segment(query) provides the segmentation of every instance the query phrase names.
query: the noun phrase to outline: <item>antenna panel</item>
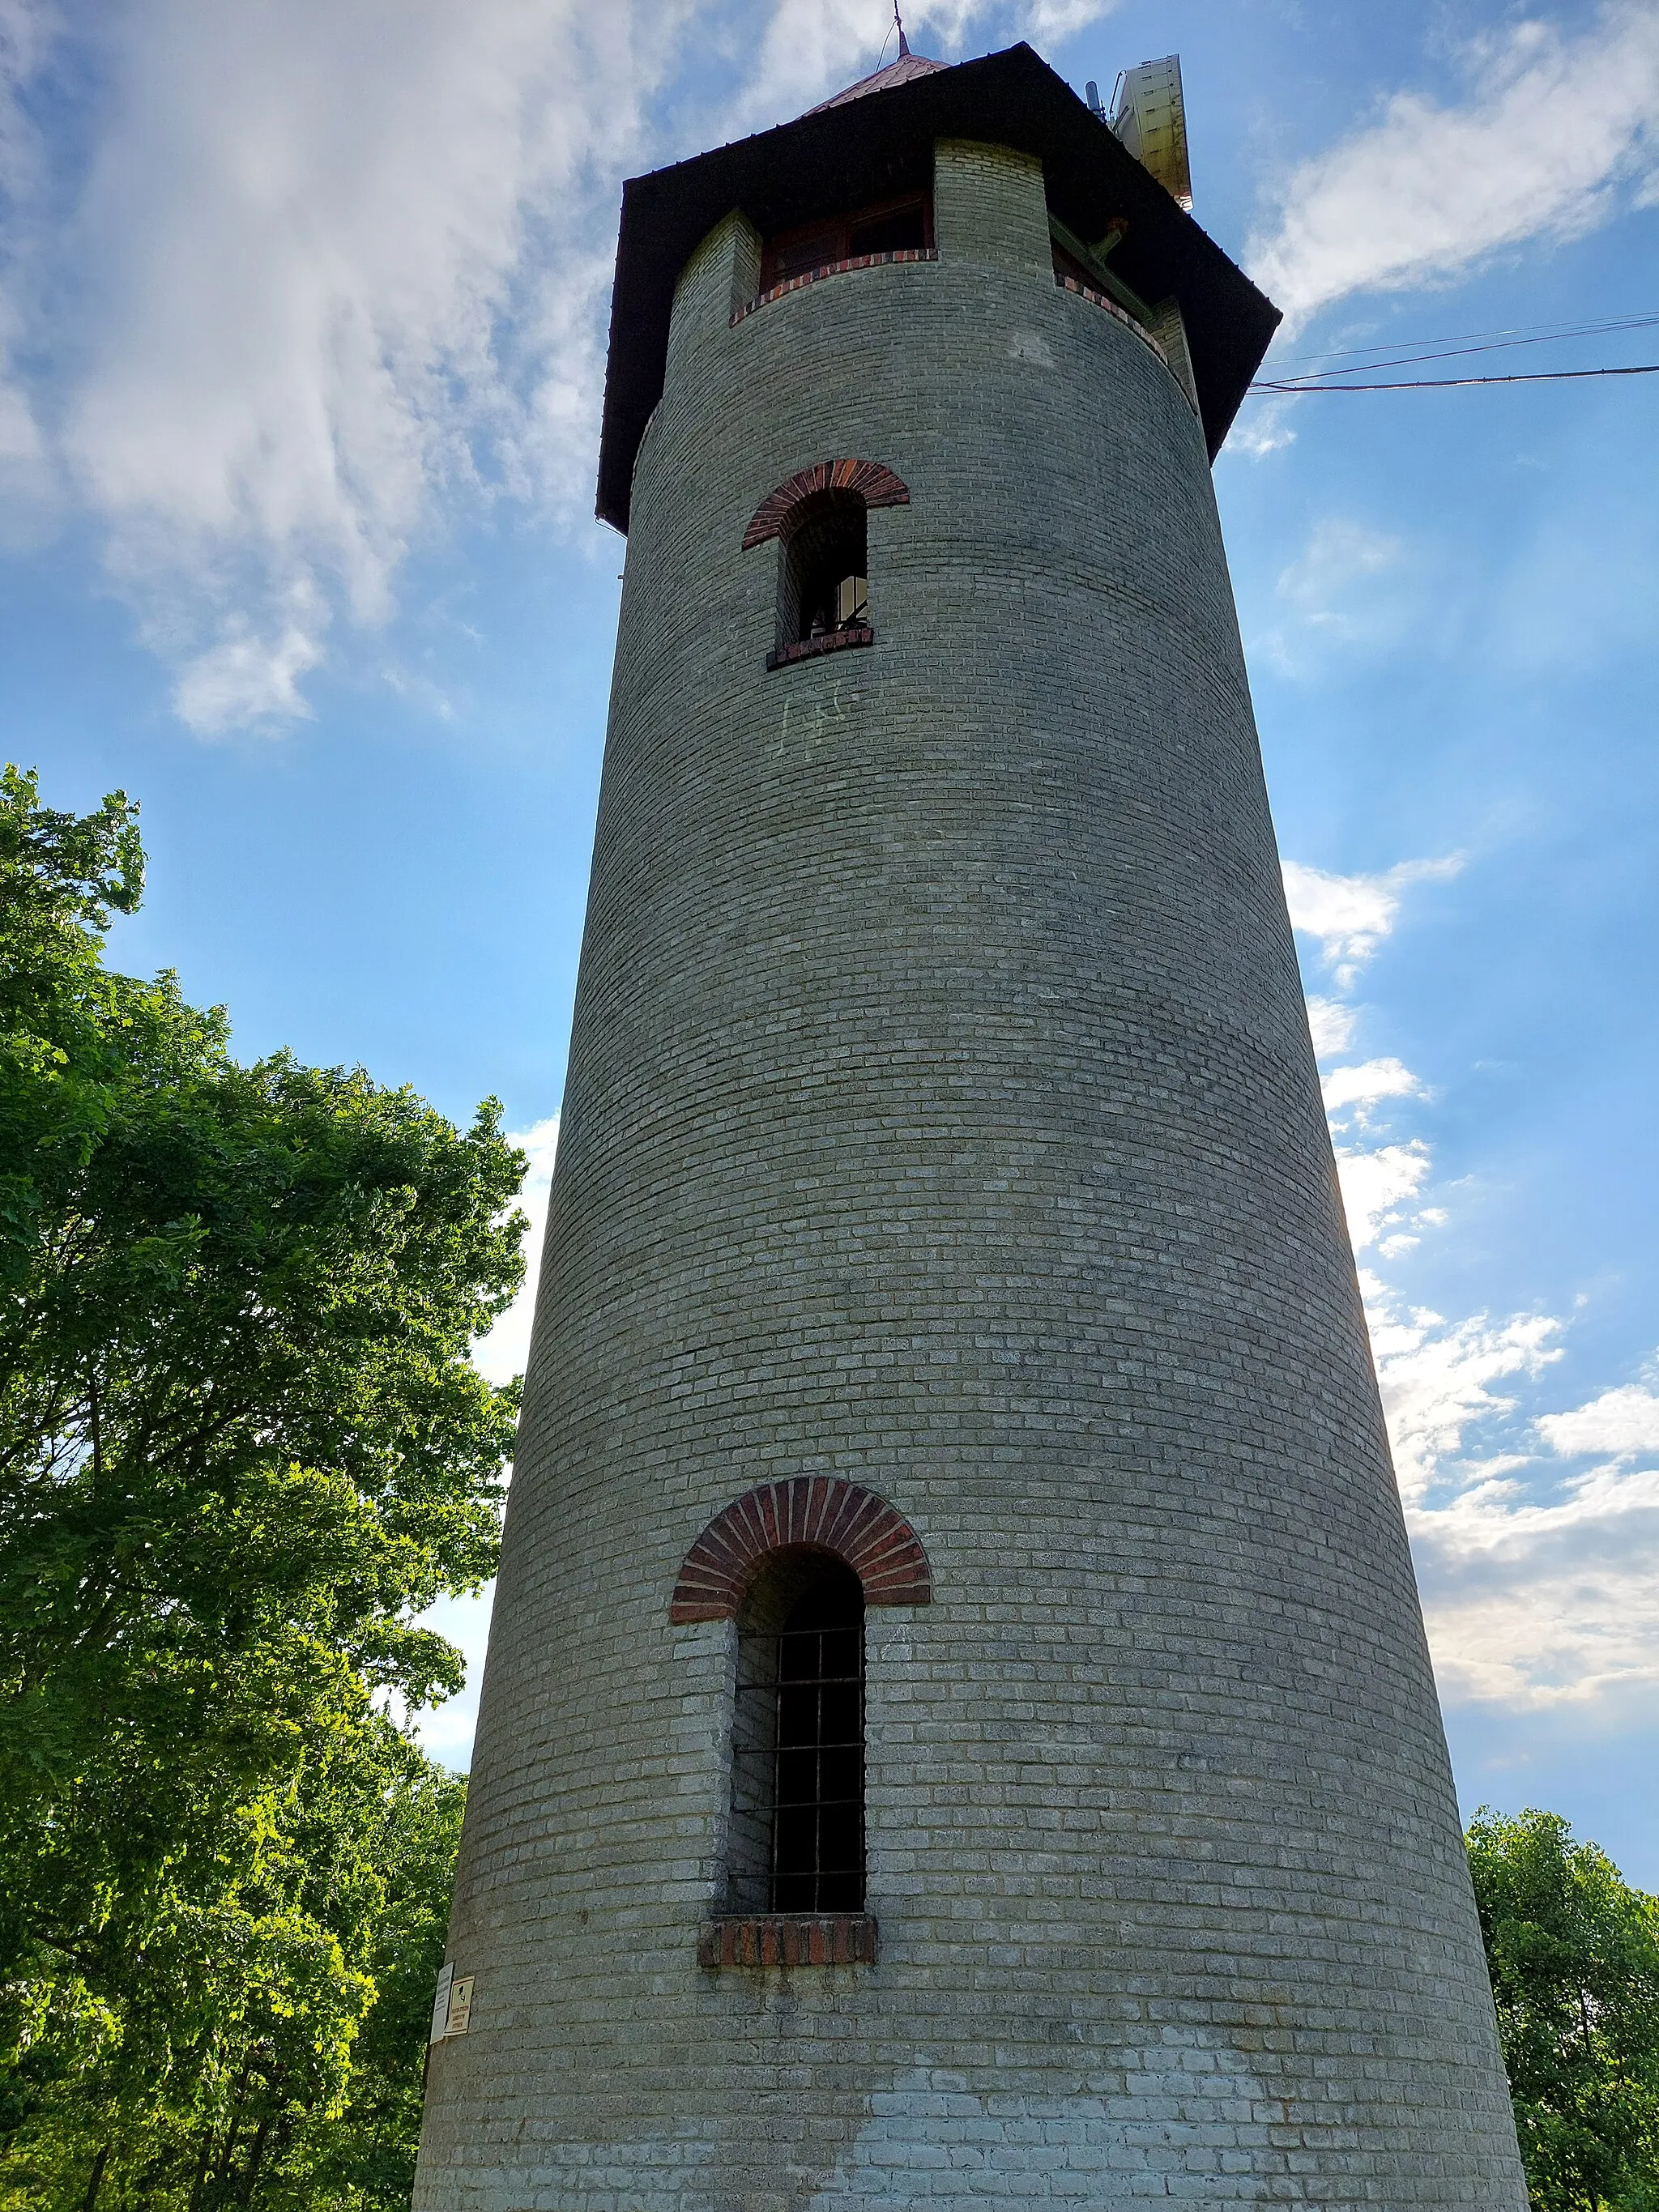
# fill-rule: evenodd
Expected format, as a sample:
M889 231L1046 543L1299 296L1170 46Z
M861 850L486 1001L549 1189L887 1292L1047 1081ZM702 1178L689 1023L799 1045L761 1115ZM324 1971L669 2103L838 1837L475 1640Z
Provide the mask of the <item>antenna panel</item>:
M1179 55L1145 63L1123 73L1109 126L1123 144L1187 210L1192 208L1192 191Z

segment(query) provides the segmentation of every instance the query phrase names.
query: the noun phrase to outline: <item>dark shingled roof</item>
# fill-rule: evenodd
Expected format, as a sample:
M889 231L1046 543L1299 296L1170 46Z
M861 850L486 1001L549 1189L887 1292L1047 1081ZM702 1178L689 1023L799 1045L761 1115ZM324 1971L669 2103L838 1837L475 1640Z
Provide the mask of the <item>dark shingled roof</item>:
M1280 317L1279 313L1029 45L1022 44L981 59L921 75L625 183L611 318L597 500L598 515L625 532L637 446L662 391L671 306L678 275L701 240L736 208L768 234L931 185L933 141L954 137L1007 145L1042 161L1051 211L1079 237L1099 239L1116 220L1127 224L1109 264L1128 286L1153 303L1174 295L1182 307L1209 453L1217 453Z

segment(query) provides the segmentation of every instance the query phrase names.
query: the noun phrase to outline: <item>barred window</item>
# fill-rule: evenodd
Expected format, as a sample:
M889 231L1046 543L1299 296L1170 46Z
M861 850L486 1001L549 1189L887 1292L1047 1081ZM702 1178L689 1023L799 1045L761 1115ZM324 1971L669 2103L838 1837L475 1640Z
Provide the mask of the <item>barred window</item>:
M811 1914L861 1911L865 1899L864 1594L859 1578L843 1562L828 1554L792 1550L773 1554L748 1594L738 1623L738 1666L732 1741L732 1792L728 1854L727 1906L737 1911Z

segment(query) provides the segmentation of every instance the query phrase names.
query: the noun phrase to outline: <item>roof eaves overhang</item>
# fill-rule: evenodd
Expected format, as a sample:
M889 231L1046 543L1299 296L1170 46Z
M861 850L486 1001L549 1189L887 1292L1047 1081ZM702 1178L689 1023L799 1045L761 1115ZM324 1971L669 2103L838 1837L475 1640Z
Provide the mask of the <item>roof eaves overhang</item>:
M1214 459L1281 317L1271 302L1029 46L1023 45L872 94L629 180L624 185L606 375L597 506L599 516L626 532L634 462L648 420L661 395L672 300L680 273L702 239L729 213L740 209L764 234L930 184L933 142L952 137L1006 145L1042 160L1052 212L1081 238L1101 238L1115 222L1127 226L1110 265L1134 291L1156 302L1173 295L1181 306L1208 451Z

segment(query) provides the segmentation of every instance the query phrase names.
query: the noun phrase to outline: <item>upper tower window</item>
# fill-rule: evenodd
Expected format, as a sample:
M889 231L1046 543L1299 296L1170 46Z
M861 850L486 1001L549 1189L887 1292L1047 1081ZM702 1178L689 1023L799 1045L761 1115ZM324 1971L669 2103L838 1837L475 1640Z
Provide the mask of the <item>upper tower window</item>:
M801 503L784 538L781 569L778 644L781 651L801 643L868 627L866 509L863 495L856 490L829 489Z
M868 604L867 512L909 503L909 493L901 480L883 464L846 457L814 465L781 483L757 507L743 538L745 550L780 540L776 641L767 665L773 669L842 646L873 644Z
M921 194L862 208L777 234L765 241L759 286L763 293L817 269L860 257L898 252L927 251L932 245L932 213L929 198Z

